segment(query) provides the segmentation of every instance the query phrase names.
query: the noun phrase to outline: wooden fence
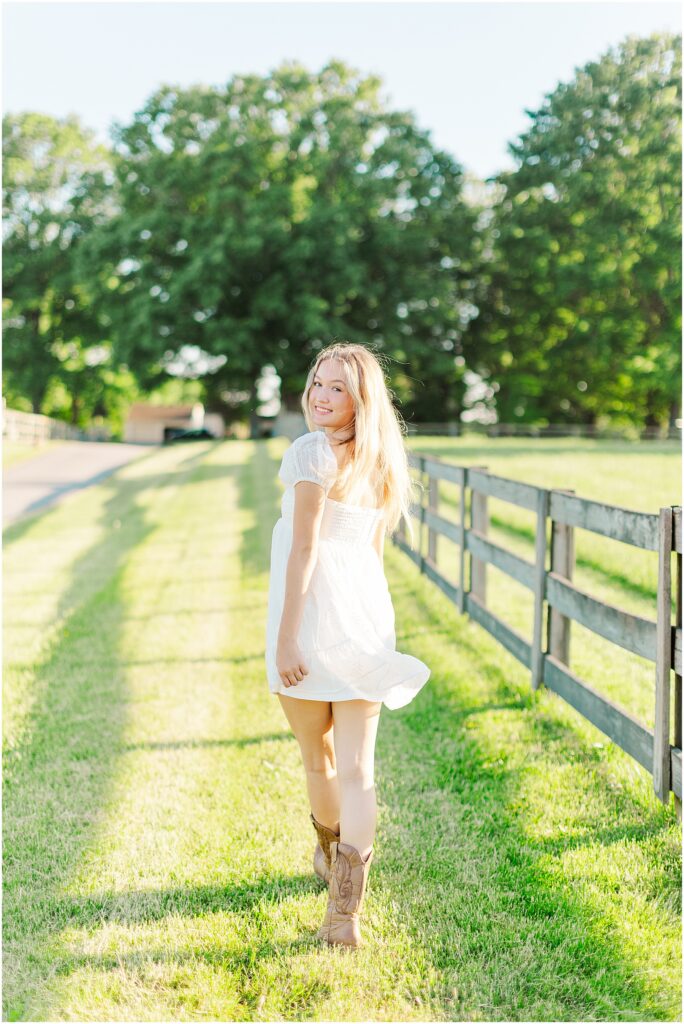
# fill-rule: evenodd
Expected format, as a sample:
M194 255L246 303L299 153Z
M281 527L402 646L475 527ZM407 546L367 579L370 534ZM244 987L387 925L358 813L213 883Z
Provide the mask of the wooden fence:
M636 512L577 497L572 490L546 489L490 474L484 466L466 467L410 452L409 463L419 471L423 494L413 510L420 522L418 550L409 545L403 522L392 539L463 613L468 613L530 670L533 691L544 683L651 773L656 796L667 805L670 791L674 792L677 815L681 821L682 707L682 624L681 617L682 545L682 511L680 506L661 508L658 514ZM575 526L639 548L658 552L657 608L655 622L627 612L592 597L572 584ZM655 728L650 730L627 711L601 695L569 668L570 622L574 621L622 648L655 663ZM532 591L534 600L533 638L531 643L489 610L486 601L486 567L491 564ZM489 496L536 512L535 558L533 563L487 539ZM459 585L449 582L437 566L437 536L450 538L459 548ZM439 481L449 481L460 488L458 521L452 522L439 513ZM672 624L671 552L676 552L676 622ZM675 671L674 720L671 724L671 672ZM470 559L470 590L465 589L466 554ZM545 650L542 643L545 602L548 608ZM548 546L550 550L550 568L546 568ZM675 744L669 743L672 724Z
M105 441L110 439L111 432L107 426L95 427L84 429L68 424L64 421L41 415L3 408L2 415L2 434L7 440L33 444L38 444L49 439L82 440Z
M606 440L610 439L631 441L642 440L660 441L665 440L682 441L682 419L677 419L673 423L656 426L637 427L633 426L615 427L608 425L576 424L551 424L540 426L525 424L464 422L459 420L436 422L407 422L407 431L409 435L508 437L579 437Z

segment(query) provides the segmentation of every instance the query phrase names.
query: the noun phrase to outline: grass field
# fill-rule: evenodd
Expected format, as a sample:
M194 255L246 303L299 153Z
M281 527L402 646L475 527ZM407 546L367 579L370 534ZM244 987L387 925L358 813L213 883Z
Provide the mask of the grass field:
M201 443L151 451L92 488L4 532L4 1018L11 1020L680 1020L681 832L673 807L656 801L649 775L550 691L530 692L529 673L482 629L459 614L403 553L386 543L385 565L397 615L398 646L430 664L431 680L411 705L382 715L377 748L378 834L364 917L365 948L350 954L314 942L326 899L310 868L314 842L297 744L265 679L263 653L270 541L281 489L276 473L285 441ZM584 442L420 440L414 447L545 486L574 487L578 494L645 511L680 502L678 446L601 445ZM655 556L578 536L578 579L623 607L655 612ZM584 648L590 634L573 631L572 663L601 692L616 692L651 716L653 668ZM517 586L492 571L488 597L508 621L529 633ZM492 534L526 550L531 520L504 506L492 509Z

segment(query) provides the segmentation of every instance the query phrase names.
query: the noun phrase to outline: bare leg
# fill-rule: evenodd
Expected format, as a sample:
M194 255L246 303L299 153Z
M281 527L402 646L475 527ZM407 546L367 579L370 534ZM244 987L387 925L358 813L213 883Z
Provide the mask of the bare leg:
M340 818L340 803L333 738L333 720L330 702L289 697L278 693L281 705L300 747L305 771L311 811L320 824L337 831Z
M340 798L340 826L341 842L353 845L365 859L373 844L375 836L377 809L374 781L374 759L375 743L382 704L361 700L332 702L332 713L334 724L334 737Z

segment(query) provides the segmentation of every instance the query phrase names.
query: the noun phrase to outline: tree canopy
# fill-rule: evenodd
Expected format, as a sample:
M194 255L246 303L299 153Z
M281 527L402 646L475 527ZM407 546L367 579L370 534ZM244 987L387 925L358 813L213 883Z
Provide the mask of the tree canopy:
M256 383L265 365L277 368L285 404L296 407L307 367L317 350L334 338L370 344L390 356L391 384L407 420L457 420L466 408L468 372L482 378L500 422L668 422L678 401L681 270L681 38L661 35L628 39L551 92L511 151L519 167L481 183L435 145L410 112L387 109L379 80L333 60L317 74L289 61L265 76L236 75L223 87L160 87L127 124L114 125L111 150L97 145L73 117L62 122L39 114L7 115L4 120L5 311L5 393L39 411L57 410L84 424L95 413L110 415L130 396L161 387L189 345L204 353L201 389L205 405L229 414L236 393L250 410L257 406Z
M490 230L491 257L480 278L479 316L472 324L471 339L485 355L480 370L496 384L496 406L501 421L636 422L650 424L666 421L678 408L681 374L681 37L630 38L617 50L579 70L573 82L559 85L538 111L526 111L533 124L510 149L520 167L496 178L499 196Z

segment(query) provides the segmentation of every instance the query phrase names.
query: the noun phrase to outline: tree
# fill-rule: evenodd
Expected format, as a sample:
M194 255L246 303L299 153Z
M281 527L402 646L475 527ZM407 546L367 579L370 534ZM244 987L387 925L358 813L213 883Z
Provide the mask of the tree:
M75 250L88 231L107 217L105 197L109 158L106 148L93 142L93 133L82 127L74 116L59 120L40 114L7 115L3 122L3 238L4 332L3 353L4 387L8 400L27 398L33 411L43 411L48 393L55 382L62 380L72 422L85 424L100 393L97 367L107 359L87 288L87 275L80 277L75 273Z
M482 372L498 386L496 404L500 420L597 422L600 418L626 422L666 423L676 410L681 386L681 36L654 35L646 39L630 37L617 49L579 70L571 83L559 85L538 111L527 111L533 125L510 149L520 163L519 169L493 179L504 193L488 231L492 254L482 276L477 302L480 312L468 341L470 352L477 352Z
M379 79L361 76L338 61L330 63L316 76L288 62L266 77L236 75L224 89L162 87L127 126L115 126L115 164L118 217L91 235L81 252L82 267L97 267L97 304L108 313L117 359L135 367L144 385L156 385L182 346L195 345L210 355L224 355L227 361L205 380L210 405L226 390L247 389L255 406L254 385L264 364L273 364L281 375L285 404L297 401L307 363L324 342L334 337L374 344L408 364L419 357L425 372L424 403L448 400L457 412L462 388L453 358L462 330L461 302L473 290L471 252L475 214L461 198L463 172L448 154L436 150L408 113L386 111L379 95ZM410 385L404 398L415 399Z

